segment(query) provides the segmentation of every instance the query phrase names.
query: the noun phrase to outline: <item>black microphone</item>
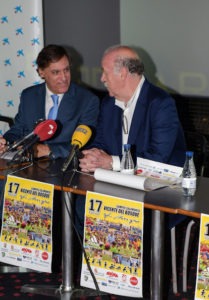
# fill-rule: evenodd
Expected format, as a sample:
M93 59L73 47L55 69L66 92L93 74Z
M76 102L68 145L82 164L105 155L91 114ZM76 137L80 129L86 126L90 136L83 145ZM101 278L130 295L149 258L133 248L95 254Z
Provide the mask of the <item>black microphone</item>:
M10 144L6 151L8 152L11 151L16 150L16 148L24 143L30 138L35 136L34 131L32 131L32 132L20 139L16 141L11 145Z
M57 127L57 123L53 120L49 119L38 124L34 130L32 134L30 139L28 139L28 136L22 139L23 140L26 142L21 142L21 146L23 144L22 148L19 150L17 152L15 156L17 155L17 156L21 155L32 146L37 142L47 140L53 136L56 131Z
M92 132L90 128L88 126L84 125L79 125L76 129L73 134L71 143L72 147L71 151L70 151L69 155L65 161L61 169L62 172L65 172L69 166L72 160L76 154L77 150L84 146L89 140L92 134Z

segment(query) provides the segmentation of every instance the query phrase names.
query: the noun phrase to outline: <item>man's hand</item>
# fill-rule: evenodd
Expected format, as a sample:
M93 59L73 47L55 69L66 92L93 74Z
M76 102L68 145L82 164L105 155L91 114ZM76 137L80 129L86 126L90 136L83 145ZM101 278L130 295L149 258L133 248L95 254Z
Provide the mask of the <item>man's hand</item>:
M5 139L4 139L2 135L0 135L0 154L3 154L7 149L7 143Z
M39 157L48 156L50 153L50 149L48 145L44 144L37 144L33 147L34 153L34 157L39 158Z
M112 169L112 157L106 153L102 150L95 148L94 148L87 150L83 150L82 153L84 156L83 158L79 159L80 164L79 165L81 169L81 171L86 172L94 172L96 168L111 169Z

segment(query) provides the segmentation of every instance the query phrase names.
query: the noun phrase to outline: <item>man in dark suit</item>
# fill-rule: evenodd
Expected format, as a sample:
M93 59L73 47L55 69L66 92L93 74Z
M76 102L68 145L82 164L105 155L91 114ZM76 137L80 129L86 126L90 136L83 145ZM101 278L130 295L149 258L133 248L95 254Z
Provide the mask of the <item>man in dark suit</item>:
M106 50L102 59L102 73L101 80L108 90L109 96L103 99L101 107L96 137L93 143L94 148L83 151L84 157L80 161L80 166L82 170L86 172L93 171L97 168L112 169L116 171L120 171L120 161L123 151L123 144L131 144L133 158L136 163L136 157L140 157L177 166L182 166L185 159L185 144L183 131L178 116L174 101L166 92L148 82L143 74L144 68L142 61L134 50L126 46L115 46Z
M131 144L132 155L136 164L137 157L139 157L178 166L183 166L185 158L185 143L183 131L178 116L174 101L166 92L148 82L144 76L144 67L140 58L134 50L126 46L113 46L105 51L102 60L102 73L101 80L109 92L109 96L105 97L102 102L97 129L96 137L93 143L93 148L82 151L84 156L80 161L81 170L85 172L94 172L96 168L110 169L116 171L120 171L120 162L123 152L123 144ZM146 266L144 273L145 283L149 281L150 272L149 268L150 258L150 238L151 222L150 210L144 210L144 229L145 237L143 247L144 249L143 253Z
M96 127L99 110L99 98L89 91L71 81L71 60L67 52L63 47L56 45L49 45L42 49L37 58L38 73L45 82L34 86L29 87L22 91L18 112L15 118L14 124L0 139L0 153L4 153L7 148L7 142L12 143L30 133L34 130L35 123L41 119L55 119L58 124L58 130L52 138L42 143L37 143L34 147L34 156L37 157L49 156L51 158L67 157L70 151L72 135L78 125L87 125L92 129ZM53 222L55 224L53 232L55 243L53 249L55 249L54 254L58 253L60 257L56 257L53 261L54 265L53 269L59 268L61 255L60 247L61 233L61 197L58 190L55 194ZM54 105L51 95L56 95L58 100L58 110L56 114L50 115L51 110ZM0 209L0 216L1 214L1 202Z
M55 158L67 156L70 150L71 138L74 131L78 125L83 124L94 128L97 123L97 118L99 110L99 99L94 94L71 81L71 74L70 70L71 64L71 60L67 52L63 47L56 45L49 45L42 49L37 58L37 70L40 76L45 82L38 85L32 86L22 91L20 101L18 112L15 118L15 125L5 133L3 138L0 139L0 153L6 151L6 141L12 143L33 131L36 122L41 119L48 119L49 111L53 105L52 94L58 95L58 110L57 115L53 117L58 122L58 130L52 138L46 142L37 144L34 152L35 156L40 157L49 155Z

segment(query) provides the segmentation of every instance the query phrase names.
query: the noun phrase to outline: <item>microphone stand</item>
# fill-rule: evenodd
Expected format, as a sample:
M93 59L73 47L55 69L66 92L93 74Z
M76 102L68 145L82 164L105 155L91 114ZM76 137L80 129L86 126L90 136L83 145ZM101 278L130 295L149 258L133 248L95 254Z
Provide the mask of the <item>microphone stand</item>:
M73 158L73 171L77 171L78 169L78 158L80 154L80 153L79 149L76 149L75 152L75 154Z
M33 165L33 159L32 161L30 157L23 156L25 157L21 157L18 161L17 159L15 160L13 159L6 162L6 163L8 167L6 170L5 175L11 175L15 173L30 167ZM1 158L6 160L8 160L5 158Z
M31 141L30 141L26 144L25 148L26 149L22 148L17 151L13 157L12 160L8 161L7 164L9 166L15 167L17 166L13 172L9 174L12 174L19 171L20 171L33 165L34 161L34 153Z
M30 149L28 150L26 150L22 153L17 152L12 159L13 160L8 161L7 165L9 166L16 165L20 165L24 163L33 163L34 159L34 155L32 150Z
M71 169L72 173L71 176L70 176L68 185L71 185L75 176L78 171L78 158L79 150L77 150L76 152L75 150L74 156L72 162L72 171Z

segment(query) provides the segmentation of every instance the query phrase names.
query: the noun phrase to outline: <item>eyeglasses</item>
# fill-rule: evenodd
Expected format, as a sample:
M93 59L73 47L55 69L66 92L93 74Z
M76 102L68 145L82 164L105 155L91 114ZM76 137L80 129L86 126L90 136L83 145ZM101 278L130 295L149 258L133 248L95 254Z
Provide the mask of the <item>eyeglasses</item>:
M128 120L125 114L124 113L123 111L122 120L122 125L124 134L128 134Z

